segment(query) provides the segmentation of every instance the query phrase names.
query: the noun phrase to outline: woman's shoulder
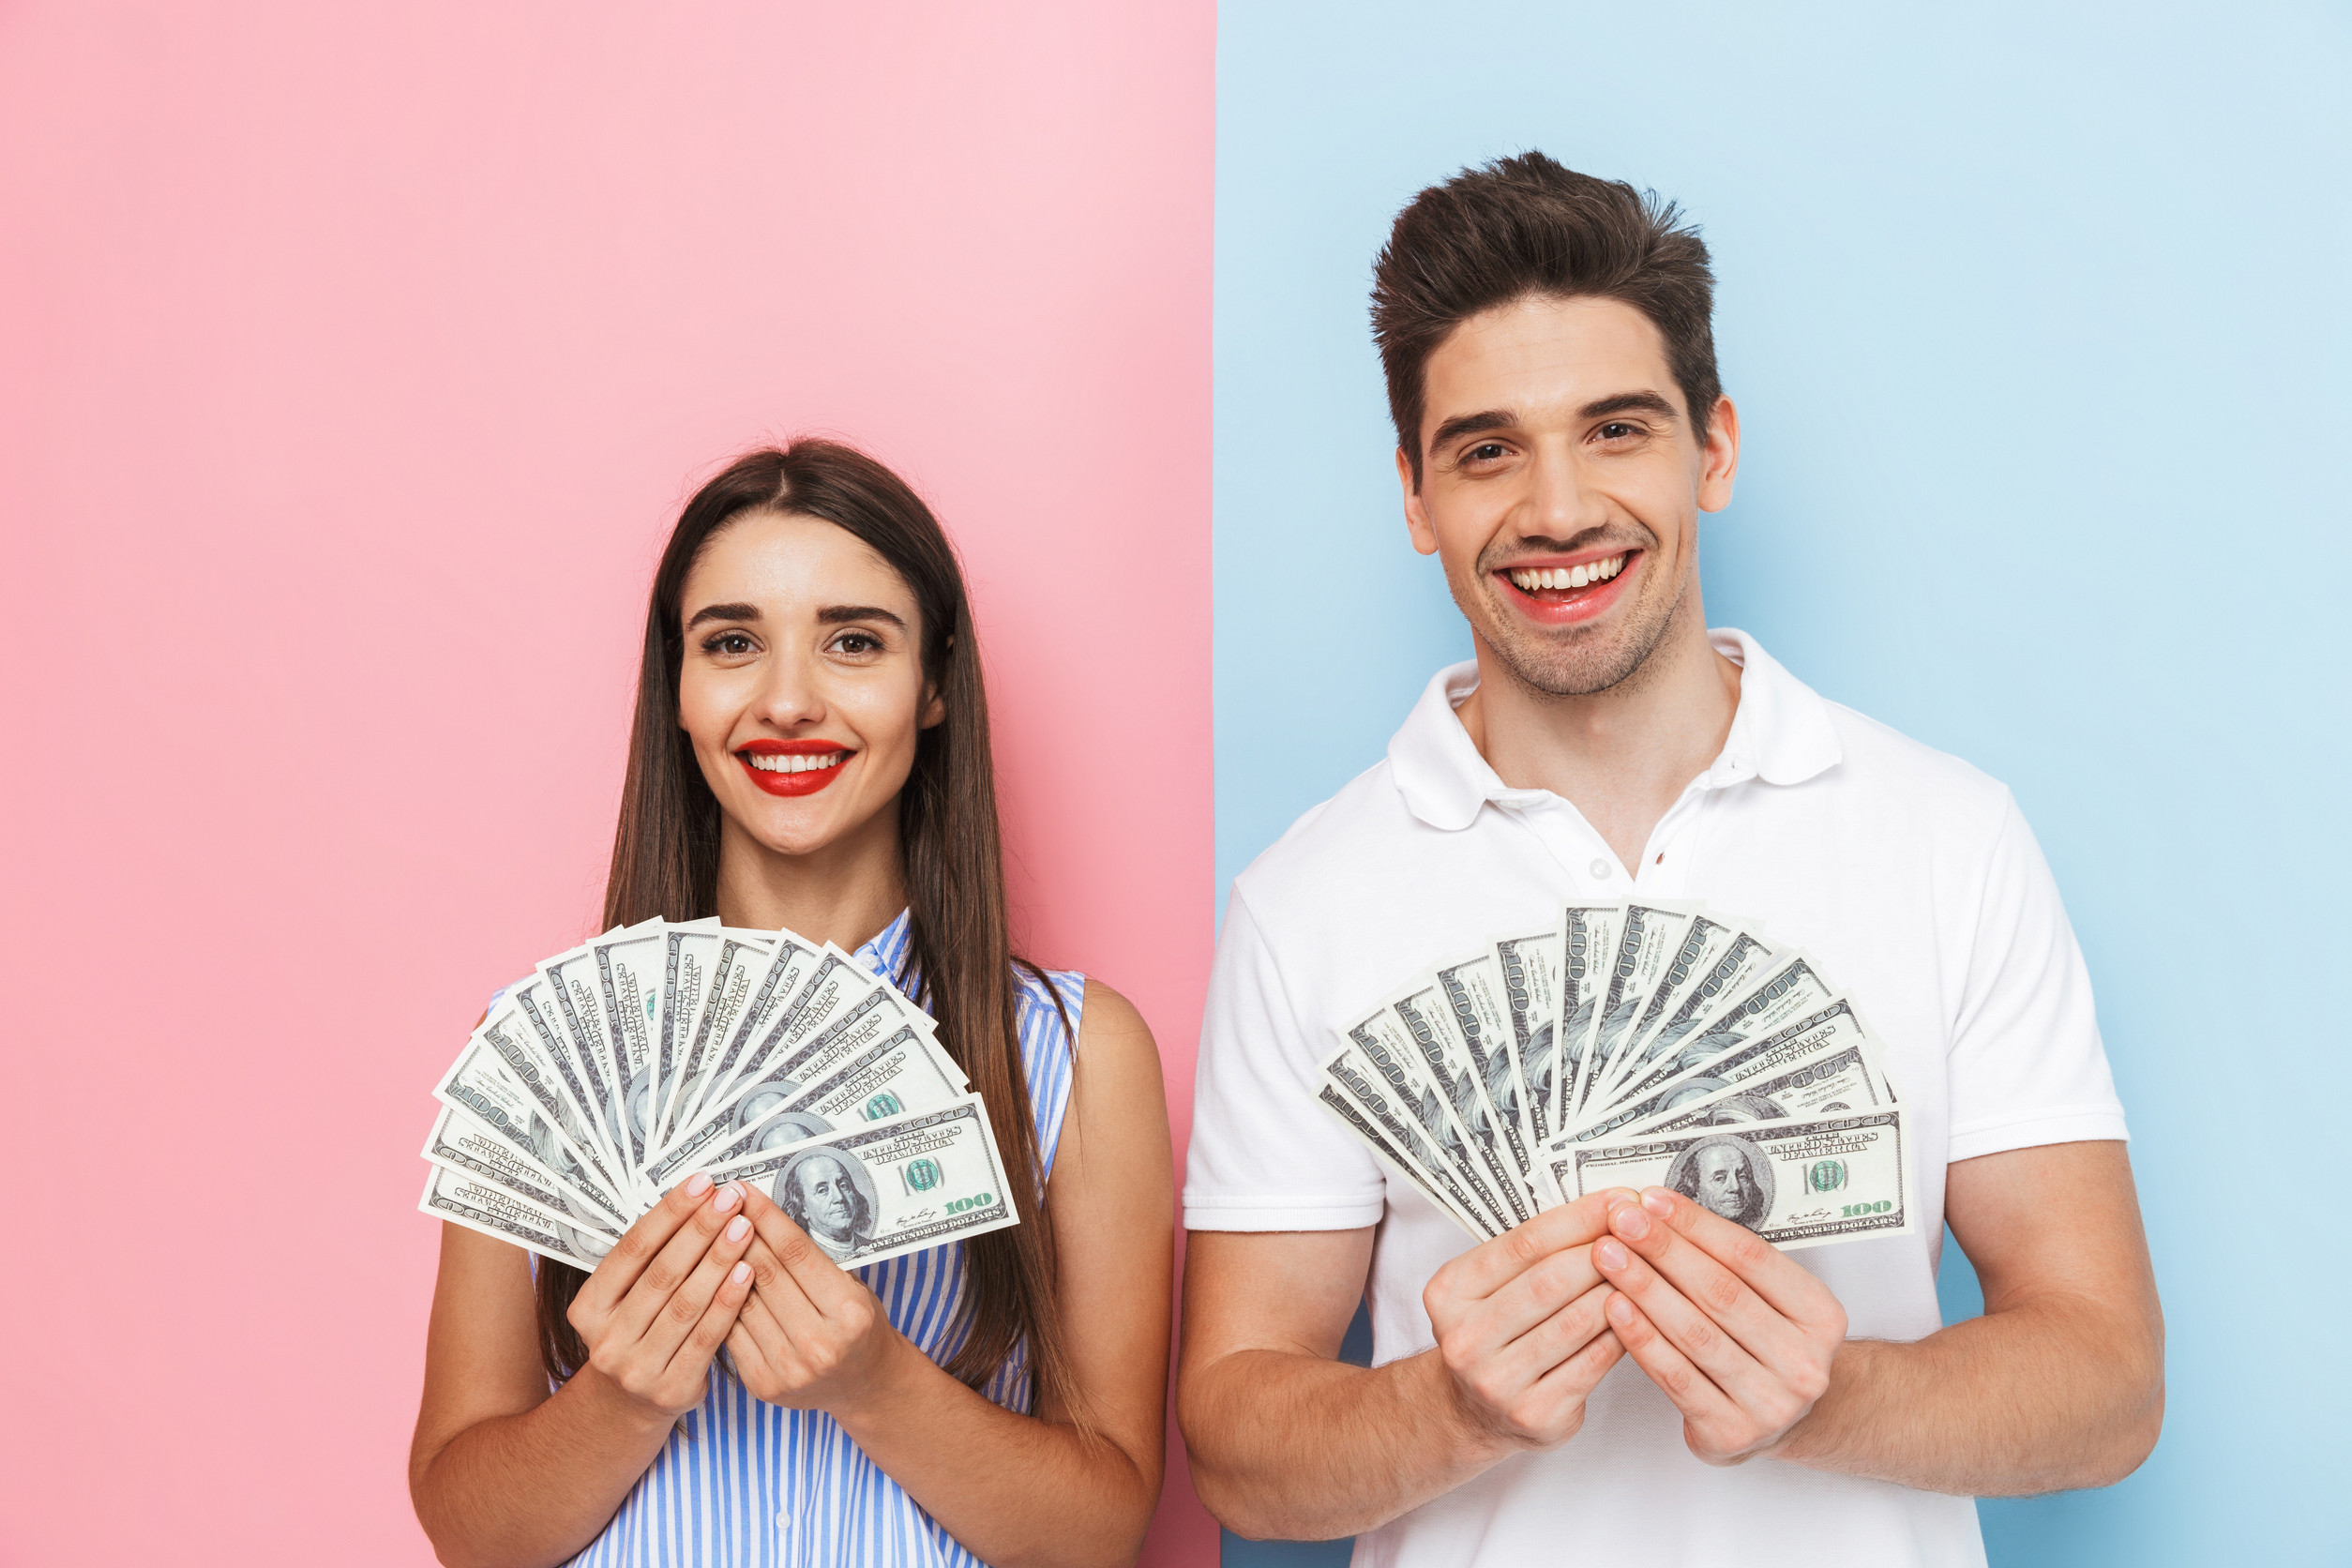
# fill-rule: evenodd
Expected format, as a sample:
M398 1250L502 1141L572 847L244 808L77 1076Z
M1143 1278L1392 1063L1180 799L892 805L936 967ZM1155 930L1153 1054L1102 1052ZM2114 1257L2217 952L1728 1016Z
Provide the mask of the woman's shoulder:
M1083 972L1049 970L1022 959L1014 964L1013 974L1017 1004L1025 1010L1035 1008L1049 1012L1067 1011L1075 1029L1090 994L1090 979ZM1099 997L1105 988L1093 984L1093 994Z

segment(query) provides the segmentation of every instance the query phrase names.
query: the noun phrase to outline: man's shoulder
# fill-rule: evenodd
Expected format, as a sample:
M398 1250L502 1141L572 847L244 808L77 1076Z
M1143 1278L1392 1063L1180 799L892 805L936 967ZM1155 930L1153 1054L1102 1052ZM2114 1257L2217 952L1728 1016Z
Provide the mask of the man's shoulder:
M1823 699L1821 702L1840 743L1840 761L1823 779L1839 792L1858 792L1906 816L1916 816L1949 827L1983 831L1997 823L2009 807L2008 787L1963 758L1938 749L1844 704Z
M1303 896L1326 900L1334 884L1360 875L1364 867L1380 861L1403 840L1421 827L1395 783L1393 761L1384 757L1324 801L1305 811L1235 879L1235 890L1260 918L1274 914Z

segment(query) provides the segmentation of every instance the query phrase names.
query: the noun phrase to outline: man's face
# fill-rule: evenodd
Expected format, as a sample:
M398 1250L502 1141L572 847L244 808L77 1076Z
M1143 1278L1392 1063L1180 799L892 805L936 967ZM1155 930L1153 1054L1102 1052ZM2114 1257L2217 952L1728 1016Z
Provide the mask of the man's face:
M807 1159L794 1172L809 1224L837 1242L851 1237L853 1209L851 1179L841 1165L831 1157L820 1155Z
M1746 1206L1748 1195L1744 1160L1738 1151L1723 1144L1701 1150L1696 1158L1698 1201L1716 1215L1737 1221Z
M1697 514L1728 505L1738 453L1737 415L1727 399L1717 401L1706 444L1699 442L1655 327L1637 309L1612 299L1529 296L1463 321L1431 355L1425 369L1424 471L1417 493L1404 452L1396 456L1414 547L1440 557L1454 596L1478 637L1525 686L1552 695L1585 695L1613 689L1640 669L1695 583Z

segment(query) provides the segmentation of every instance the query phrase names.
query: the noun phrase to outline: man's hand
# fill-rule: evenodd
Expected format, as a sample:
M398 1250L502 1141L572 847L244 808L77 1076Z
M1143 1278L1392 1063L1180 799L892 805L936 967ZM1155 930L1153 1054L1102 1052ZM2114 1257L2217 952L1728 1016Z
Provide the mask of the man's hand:
M1606 1195L1599 1194L1547 1212L1444 1264L1425 1289L1424 1299L1464 1424L1475 1434L1508 1450L1551 1448L1572 1438L1582 1425L1586 1398L1623 1351L1604 1313L1614 1291L1593 1265L1593 1243L1606 1233Z
M1608 1235L1590 1249L1600 1274L1619 1292L1606 1303L1606 1320L1627 1353L1683 1413L1686 1444L1696 1457L1725 1466L1771 1451L1829 1389L1831 1366L1846 1335L1847 1315L1828 1287L1753 1232L1665 1188L1651 1187L1637 1196L1622 1188L1593 1195L1606 1203Z

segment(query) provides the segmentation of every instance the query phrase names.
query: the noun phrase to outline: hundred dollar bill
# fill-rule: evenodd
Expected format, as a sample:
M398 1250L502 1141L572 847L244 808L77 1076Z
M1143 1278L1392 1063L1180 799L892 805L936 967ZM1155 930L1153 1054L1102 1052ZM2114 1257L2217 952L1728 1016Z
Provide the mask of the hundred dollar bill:
M637 1163L624 1123L625 1102L609 1043L595 972L594 943L584 943L540 962L536 976L545 983L538 1005L568 1048L596 1100L596 1123L601 1139L608 1145L617 1165L633 1170ZM642 926L608 931L598 942L643 932Z
M738 1095L729 1115L704 1123L646 1170L649 1184L658 1190L694 1168L747 1158L776 1141L779 1128L802 1126L804 1115L818 1118L820 1127L829 1129L858 1121L871 1122L950 1105L962 1096L965 1088L942 1071L935 1050L913 1029L903 1025L850 1059L831 1058L828 1076L808 1084L779 1070Z
M1767 942L1743 929L1734 929L1731 940L1689 987L1668 999L1666 1014L1656 1026L1636 1038L1630 1056L1618 1074L1615 1089L1644 1080L1652 1063L1673 1052L1690 1033L1706 1027L1717 1004L1743 995L1774 960L1775 949ZM1594 1096L1596 1103L1605 1105L1610 1096L1606 1093Z
M651 1027L646 1148L656 1149L669 1097L675 1085L675 1071L682 1058L694 1009L701 998L700 980L709 950L719 941L724 927L717 916L685 922L664 922L660 928L659 1003Z
M593 1078L564 1031L550 982L536 973L506 990L501 1003L504 1021L494 1017L482 1026L501 1025L504 1038L492 1042L502 1059L520 1074L510 1044L535 1056L548 1081L570 1106L575 1115L562 1120L567 1135L594 1156L600 1171L616 1180L616 1190L621 1190L625 1166L607 1134L601 1079Z
M1539 1209L1532 1193L1504 1140L1500 1124L1485 1093L1476 1063L1451 1026L1451 1007L1432 976L1393 1001L1388 1013L1403 1027L1402 1035L1420 1054L1459 1123L1470 1136L1493 1191L1502 1200L1508 1219L1515 1225L1532 1217Z
M849 1128L709 1170L712 1180L756 1185L780 1206L829 1257L847 1267L859 1268L904 1254L1015 1225L1018 1221L984 1107L976 1095L966 1095L950 1106Z
M961 1093L964 1078L929 1037L915 1031L891 990L859 970L843 971L829 955L822 958L808 988L813 1005L780 1008L745 1054L731 1083L707 1091L691 1123L682 1126L654 1163L664 1169L683 1169L679 1155L690 1160L731 1128L739 1128L741 1103L766 1084L785 1079L803 1084L831 1074L840 1063L901 1029L922 1041Z
M1741 935L1737 927L1709 915L1702 910L1694 910L1670 958L1612 1058L1597 1098L1603 1103L1645 1048L1648 1040L1671 1014L1676 1003L1693 988Z
M664 1069L664 1093L656 1148L668 1145L680 1122L699 1103L712 1061L751 999L754 976L763 975L775 947L776 934L722 929L715 944L706 950L698 942L681 948L682 969L689 959L701 959L699 971L680 976L685 988L674 1065Z
M1595 1065L1592 1049L1594 1032L1603 1011L1601 1004L1624 917L1624 904L1564 906L1562 917L1560 982L1558 994L1560 1070L1541 1119L1553 1137L1572 1120L1588 1096Z
M510 1073L492 1044L503 1037L484 1026L436 1085L433 1094L445 1105L461 1110L525 1157L598 1199L607 1210L617 1213L630 1189L608 1175L589 1146L565 1133L564 1108L527 1059Z
M1776 1074L1753 1078L1741 1084L1727 1084L1706 1074L1676 1085L1657 1118L1626 1128L1620 1138L1648 1137L1692 1128L1761 1121L1802 1120L1883 1108L1894 1102L1882 1070L1874 1070L1875 1048L1865 1035L1825 1056L1816 1056Z
M602 1034L598 1042L613 1067L612 1086L620 1100L619 1131L625 1139L624 1155L632 1168L642 1168L647 1152L653 1108L654 1028L659 1008L665 923L658 920L614 938L601 938L587 944Z
M1511 1032L1491 951L1435 969L1431 976L1443 1002L1451 1032L1450 1037L1466 1055L1520 1178L1540 1205L1546 1196L1524 1103L1525 1097L1513 1054L1508 1046Z
M1836 993L1817 971L1809 956L1801 952L1785 956L1765 966L1758 981L1742 996L1713 1013L1701 1027L1689 1033L1672 1054L1662 1054L1648 1063L1640 1074L1622 1082L1610 1100L1617 1105L1649 1094L1666 1082L1692 1071L1746 1042L1777 1031L1795 1018L1812 1015L1826 1007Z
M585 1271L593 1271L611 1244L611 1241L469 1172L431 1164L419 1207L422 1212Z
M1592 1038L1585 1048L1585 1095L1609 1082L1613 1066L1642 1009L1661 983L1693 919L1692 913L1651 903L1628 903L1618 927L1618 940L1604 980ZM1573 1108L1580 1118L1589 1098Z
M1472 1218L1440 1189L1435 1178L1415 1160L1394 1146L1370 1116L1338 1082L1327 1080L1318 1090L1318 1102L1366 1144L1388 1168L1464 1229L1476 1242L1490 1239L1493 1233L1488 1226Z
M1343 1055L1351 1055L1373 1078L1388 1085L1390 1094L1435 1149L1441 1168L1449 1173L1499 1230L1510 1229L1515 1220L1501 1197L1492 1190L1468 1130L1461 1125L1442 1087L1395 1016L1384 1008L1345 1030Z
M1570 1201L1605 1188L1666 1186L1785 1249L1910 1233L1914 1229L1905 1120L1899 1108L1854 1116L1751 1124L1735 1129L1696 1130L1615 1145L1578 1145L1550 1155L1555 1180Z
M1539 1144L1548 1139L1558 1109L1557 1081L1561 1063L1558 1051L1560 987L1561 974L1561 934L1558 926L1548 929L1496 939L1489 946L1509 1026L1508 1048L1514 1053L1525 1091L1530 1131Z
M1440 1154L1418 1112L1349 1046L1324 1063L1324 1095L1337 1094L1338 1101L1324 1100L1329 1108L1350 1107L1384 1138L1387 1153L1408 1162L1404 1168L1480 1241L1502 1234L1502 1227L1457 1174L1455 1162ZM1360 1118L1342 1113L1342 1120L1357 1126Z
M469 1172L585 1228L604 1231L615 1239L627 1229L628 1220L519 1149L514 1142L457 1108L445 1106L436 1119L422 1153L429 1162Z
M754 968L741 1004L728 1009L728 1017L711 1021L726 1024L724 1034L714 1030L707 1042L700 1042L693 1069L698 1075L699 1089L691 1104L682 1098L673 1105L671 1142L699 1124L706 1107L735 1077L746 1054L774 1020L786 1017L822 962L822 949L779 931L773 949Z
M1850 1046L1862 1054L1857 1059L1868 1064L1877 1055L1877 1047L1842 997L1818 1013L1796 1020L1776 1033L1748 1041L1708 1058L1690 1072L1663 1080L1658 1087L1637 1097L1614 1101L1610 1108L1566 1134L1564 1141L1590 1142L1657 1121L1674 1108L1692 1108L1694 1102L1680 1093L1687 1086L1703 1083L1705 1091L1698 1100L1717 1099L1756 1080L1832 1058Z

